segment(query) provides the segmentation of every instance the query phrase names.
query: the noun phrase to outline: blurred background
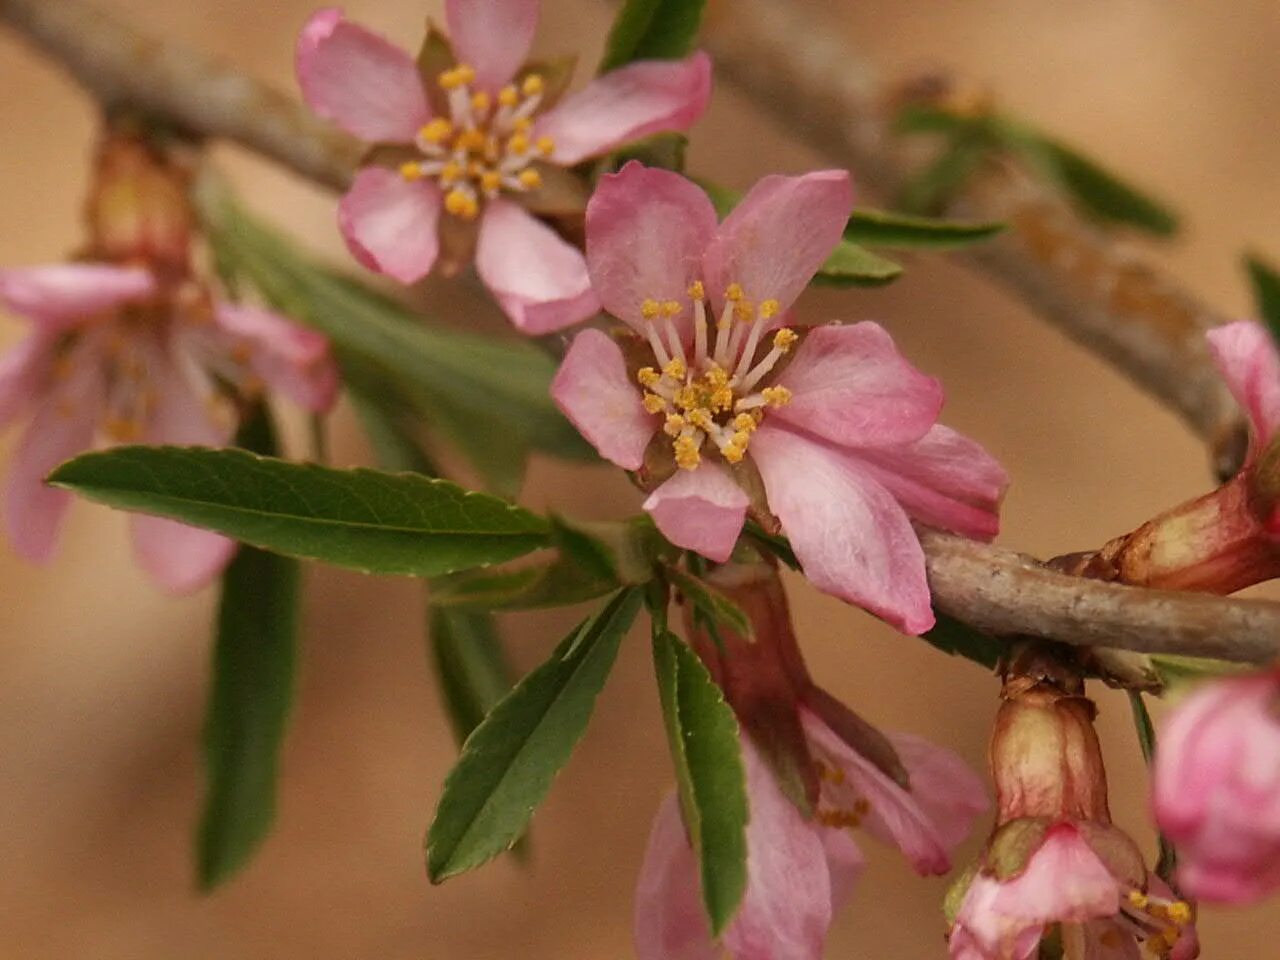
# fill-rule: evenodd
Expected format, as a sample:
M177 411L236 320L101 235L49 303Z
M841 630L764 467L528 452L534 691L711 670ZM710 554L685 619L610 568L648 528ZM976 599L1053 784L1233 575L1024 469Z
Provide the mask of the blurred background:
M433 889L425 880L420 839L455 749L425 662L420 586L316 568L309 571L298 703L286 748L278 829L244 874L207 899L194 894L191 842L201 789L198 742L207 679L213 591L184 600L159 596L129 562L122 517L78 503L59 559L44 570L25 565L0 545L0 955L27 958L436 958L441 959L630 957L631 892L652 813L671 781L645 640L637 630L623 653L585 740L535 820L528 865L507 859ZM1169 200L1186 218L1184 237L1157 255L1192 288L1233 316L1249 312L1237 257L1247 244L1280 258L1280 146L1274 105L1280 102L1280 23L1274 0L1237 0L1229 5L1153 0L984 0L863 4L805 1L888 75L942 68L991 87L1003 104L1065 137ZM883 291L809 294L808 320L873 318L887 324L910 359L948 386L947 422L983 441L1013 473L1002 543L1044 556L1094 546L1209 484L1204 452L1170 415L982 279L933 256L912 263L904 280ZM816 677L873 721L943 741L980 766L998 687L993 678L792 581L792 598L802 642ZM95 108L55 69L0 31L0 264L56 261L75 246ZM101 1L149 32L214 53L279 86L292 90L292 40L315 0ZM830 958L923 958L944 955L939 903L948 880L917 880L897 855L866 841L872 865L828 945ZM694 137L692 169L741 188L768 171L801 171L823 163L724 86ZM343 259L330 196L253 159L220 155L253 205L327 254ZM534 462L524 500L601 518L636 509L640 500L616 471ZM1098 690L1115 817L1147 843L1145 776L1123 697ZM546 0L539 47L596 59L611 11L601 0ZM1280 934L1280 917L1265 908L1202 915L1206 957L1253 955ZM350 0L347 13L413 49L427 11L421 0ZM573 612L505 619L512 655L522 668L536 664L574 618ZM336 464L368 462L345 407L333 422ZM466 322L469 299L438 286L434 312ZM0 317L0 346L17 342L20 323ZM0 438L0 460L13 448L13 433Z

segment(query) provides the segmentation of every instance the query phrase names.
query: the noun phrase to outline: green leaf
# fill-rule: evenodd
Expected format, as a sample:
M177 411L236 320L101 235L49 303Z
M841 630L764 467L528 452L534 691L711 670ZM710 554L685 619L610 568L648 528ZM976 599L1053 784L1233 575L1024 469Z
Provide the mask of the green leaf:
M513 570L486 570L468 571L434 581L432 587L432 601L437 607L482 610L526 610L571 605L596 599L622 586L616 578L602 575L584 567L572 557L559 555L550 561Z
M1280 343L1280 275L1271 266L1255 255L1247 255L1244 261L1250 280L1257 312L1267 325L1275 339Z
M414 472L429 476L439 476L439 469L423 449L407 421L407 415L390 407L382 397L374 397L348 384L348 394L380 467L395 472Z
M563 767L585 730L598 695L614 663L621 639L639 611L643 593L638 587L620 591L598 614L587 620L564 639L548 661L528 675L489 714L466 741L460 759L448 778L426 840L429 879L436 883L484 863L513 845L523 834L535 808L544 799L556 774Z
M434 606L429 610L429 642L432 660L448 714L458 742L462 744L490 711L511 689L510 673L492 617L484 613L442 609Z
M1062 142L1019 124L1004 123L1006 144L1022 154L1051 180L1055 182L1088 214L1101 221L1128 225L1162 237L1172 236L1179 228L1178 218L1165 204L1105 168L1097 162Z
M747 851L745 829L749 813L737 719L703 664L684 642L668 631L655 631L653 642L655 668L668 739L675 769L684 821L699 862L703 898L713 936L718 936L732 919L745 892Z
M607 39L604 57L600 66L601 74L636 60L681 59L692 51L702 20L707 0L626 0L616 17Z
M56 469L48 482L109 506L167 517L216 531L264 549L372 573L433 576L510 560L547 544L549 524L533 513L490 496L465 490L449 481L363 469L341 470L262 457L241 450L167 447L120 447L81 456Z
M935 626L921 637L938 649L946 653L964 657L990 670L994 670L1007 650L1007 642L983 633L944 613L935 610L936 621Z
M815 283L844 287L853 286L879 286L889 283L902 274L903 269L899 264L872 252L859 245L842 240L833 251L814 278Z
M574 459L596 460L595 452L559 412L548 394L557 361L527 340L494 338L432 326L401 304L355 280L319 266L300 256L288 241L239 209L226 196L202 197L202 207L210 238L224 260L231 261L274 307L326 333L344 357L354 357L381 374L406 397L442 408L435 412L455 440L464 436L499 449L510 444L513 436L539 450Z
M608 155L605 170L617 171L629 161L635 160L646 166L670 170L681 173L685 170L688 139L684 134L664 133L652 136L628 145Z
M206 789L196 841L198 882L201 890L212 890L242 867L267 837L275 818L278 762L293 697L299 570L294 560L242 546L223 576L210 688L204 728ZM240 442L265 451L275 448L270 424L263 411L243 430Z
M665 574L672 583L694 607L698 615L730 629L741 637L751 638L754 632L750 618L735 602L714 587L697 577L674 568L667 568Z
M936 159L903 185L898 195L898 205L910 212L920 214L941 210L965 186L969 179L992 151L994 145L987 137L978 135L960 134L953 138Z
M961 248L986 240L1005 229L1002 223L960 221L908 215L870 209L860 209L853 212L844 236L851 243L891 248L947 250Z

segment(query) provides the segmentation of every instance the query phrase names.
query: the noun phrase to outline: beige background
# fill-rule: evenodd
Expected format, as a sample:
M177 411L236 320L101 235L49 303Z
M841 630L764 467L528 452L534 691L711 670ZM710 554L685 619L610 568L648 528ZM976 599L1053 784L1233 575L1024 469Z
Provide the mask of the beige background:
M318 568L310 573L299 703L286 753L279 829L258 858L231 886L204 900L192 894L189 846L200 784L196 746L207 674L209 594L175 601L156 594L129 563L120 517L77 505L60 559L48 569L30 568L0 548L0 956L30 958L377 958L628 957L630 894L651 813L670 780L642 637L628 644L584 743L535 821L532 863L524 870L507 861L435 889L424 881L419 839L454 750L423 661L420 590L410 581L379 581ZM1280 139L1276 135L1280 22L1274 0L1213 4L1164 0L975 0L965 3L915 2L808 5L835 15L848 38L889 71L944 67L991 86L1006 103L1115 163L1175 203L1187 216L1186 238L1160 255L1188 284L1233 314L1248 309L1236 256L1253 242L1280 258ZM949 386L947 421L981 439L1009 465L1015 481L1007 502L1004 543L1046 555L1094 545L1207 484L1203 453L1171 417L985 282L930 258L887 292L813 295L805 315L885 321L910 357ZM991 679L795 583L798 627L816 675L875 721L944 740L980 764L997 686ZM85 158L93 129L93 109L62 76L8 36L0 33L0 264L53 261L76 244ZM149 30L227 57L258 75L291 89L291 40L310 2L111 0L110 5ZM896 856L868 844L874 865L832 934L830 957L902 959L942 955L938 904L945 882L916 880ZM802 170L820 162L723 88L696 137L695 167L741 186L768 170ZM244 157L226 158L261 209L339 256L330 197ZM528 501L609 517L638 503L620 476L537 463L525 494ZM1145 814L1144 776L1122 698L1100 694L1116 818L1140 831ZM1265 907L1204 917L1207 957L1271 954L1280 921ZM607 23L607 7L592 0L548 1L541 38L547 50L582 46L591 62ZM408 44L416 43L424 8L407 0L360 0L347 11ZM522 666L537 662L568 616L508 620L510 645ZM338 462L358 463L365 455L345 412L339 419ZM4 319L0 339L12 343L21 327ZM454 314L445 288L437 312Z

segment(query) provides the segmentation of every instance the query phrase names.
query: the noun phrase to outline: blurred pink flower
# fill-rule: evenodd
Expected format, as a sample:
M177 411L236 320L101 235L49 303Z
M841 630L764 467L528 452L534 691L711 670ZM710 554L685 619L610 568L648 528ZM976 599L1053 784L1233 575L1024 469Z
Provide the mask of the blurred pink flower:
M919 873L944 873L950 866L949 850L966 835L976 816L987 806L981 782L955 754L910 735L889 736L910 776L911 790L904 789L845 743L810 709L800 706L800 717L822 779L816 816L807 820L780 789L770 768L748 735L742 738L750 814L747 830L748 882L742 905L717 944L712 940L699 893L697 864L682 822L677 796L667 797L655 818L637 888L635 936L639 960L711 960L724 950L737 960L819 960L831 921L849 897L865 863L847 828L863 825L876 837L898 845Z
M943 399L941 386L905 361L886 332L875 323L831 324L800 333L782 325L793 303L841 238L852 207L851 185L844 171L822 171L798 177L770 176L760 181L720 225L707 195L682 176L633 163L602 180L587 208L587 257L591 278L605 310L627 324L649 348L653 365L635 368L613 338L591 329L578 333L551 387L558 406L605 458L626 469L668 475L644 504L668 540L720 563L729 559L749 508L778 519L810 581L825 591L869 610L909 633L922 633L934 624L921 549L910 518L985 540L995 535L1006 476L999 464L976 443L936 423ZM749 494L763 489L767 505ZM662 450L657 468L649 459Z
M564 175L559 170L655 133L687 130L703 113L710 95L710 61L702 52L681 61L640 61L608 73L552 105L544 76L522 71L538 18L539 0L447 0L445 14L456 65L430 76L409 54L329 8L315 12L302 31L297 45L297 71L302 93L313 110L370 144L393 145L396 164L364 166L339 207L340 227L352 252L362 264L407 284L427 275L445 246L447 267L458 267L474 243L477 272L515 325L525 333L543 334L583 320L599 310L581 252L525 209L542 207ZM478 222L478 237L467 225Z
M1216 680L1195 691L1171 713L1160 739L1153 781L1155 813L1162 830L1177 845L1179 854L1178 882L1190 896L1217 902L1247 903L1280 889L1280 713L1280 675L1270 673Z
M311 411L325 411L335 400L339 380L325 338L264 309L213 302L196 283L164 284L147 268L96 263L65 264L0 270L0 305L26 318L34 328L27 338L0 359L0 426L26 413L31 419L14 457L4 505L9 535L18 553L37 562L51 557L70 494L44 486L43 479L56 465L94 446L95 438L163 444L225 445L235 432L239 400L257 393L264 383ZM138 515L131 519L135 550L140 564L164 587L178 593L197 588L216 575L231 556L235 543L215 534L160 518Z

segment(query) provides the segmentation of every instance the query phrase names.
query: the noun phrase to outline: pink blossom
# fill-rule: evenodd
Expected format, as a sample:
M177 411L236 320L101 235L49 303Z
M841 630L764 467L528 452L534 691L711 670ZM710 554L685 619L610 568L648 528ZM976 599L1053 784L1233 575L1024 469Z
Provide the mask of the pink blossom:
M366 142L380 146L383 156L361 170L339 208L340 227L351 251L362 264L407 284L427 275L443 252L447 269L456 269L474 246L477 272L515 325L528 334L548 333L592 316L599 306L581 253L532 213L555 205L569 175L561 169L655 133L687 130L703 113L710 95L710 62L702 52L676 62L637 62L604 75L559 101L543 75L522 67L531 44L539 9L538 0L448 0L445 13L455 63L435 76L427 75L409 54L329 8L317 11L303 28L297 44L297 72L302 92L311 108Z
M1116 843L1116 832L1089 833L1072 821L1061 821L1042 831L1037 844L1020 868L1003 877L988 869L980 870L969 883L948 937L952 960L1028 960L1036 955L1041 939L1052 925L1058 925L1065 959L1074 960L1139 960L1141 943L1151 957L1190 960L1199 952L1190 907L1174 897L1157 877L1142 877L1143 889L1116 871L1099 849L1100 843Z
M1179 883L1191 896L1216 902L1243 903L1254 901L1280 888L1280 700L1280 675L1270 673L1212 681L1194 692L1172 712L1160 739L1153 784L1155 813L1160 826L1179 849Z
M941 386L905 361L886 332L875 323L831 324L800 333L782 325L793 303L841 237L853 203L849 178L843 171L766 177L720 225L706 194L682 176L633 163L602 180L587 208L587 262L603 308L629 326L652 358L651 365L630 365L617 341L594 329L578 333L551 388L559 407L603 456L627 470L641 470L656 483L645 506L669 541L721 563L729 557L749 509L768 524L776 517L813 584L916 634L934 624L922 553L910 518L983 539L995 536L1006 474L978 444L936 423L942 400Z
M810 747L824 774L815 817L807 819L780 790L766 761L747 735L742 740L750 813L747 829L748 884L741 906L717 944L711 938L698 889L697 864L682 823L677 797L669 796L655 818L637 888L635 936L639 960L700 960L718 957L722 948L737 960L818 960L833 917L847 900L866 863L847 828L863 824L876 836L898 845L920 873L949 870L949 849L961 840L986 803L979 780L954 754L914 737L895 735L892 739L911 777L911 791L901 787L843 742L818 716L803 706L799 709Z
M15 453L6 496L6 519L11 540L19 553L36 562L51 557L70 494L44 486L43 479L58 464L92 447L96 440L224 446L235 432L238 401L259 391L263 382L311 411L331 407L337 392L337 373L324 338L266 310L215 302L195 283L163 284L149 269L92 262L0 270L0 305L26 318L33 326L28 338L0 359L0 426L26 413L31 419ZM156 517L137 516L131 523L138 562L163 586L178 593L200 587L218 573L234 551L232 540Z

